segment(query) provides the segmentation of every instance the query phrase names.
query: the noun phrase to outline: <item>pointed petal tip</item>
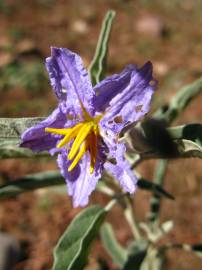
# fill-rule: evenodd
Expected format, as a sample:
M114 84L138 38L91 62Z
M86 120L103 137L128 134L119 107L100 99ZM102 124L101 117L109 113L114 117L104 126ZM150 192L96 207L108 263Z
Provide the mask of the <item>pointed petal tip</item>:
M51 49L51 56L53 57L57 57L61 55L63 53L72 52L66 48L52 46L50 47Z
M52 46L51 47L51 56L55 56L59 53L60 49L60 48Z
M72 54L77 55L77 54L66 48L60 47L51 46L50 49L51 47L51 54L52 58L54 56L60 56L62 54L69 55L67 54Z
M144 79L153 89L154 91L157 87L158 82L153 76L153 65L151 61L148 61L139 69L139 73Z
M148 70L149 71L150 69L152 73L153 69L153 65L151 61L147 61L141 68L141 70L145 69L143 70Z

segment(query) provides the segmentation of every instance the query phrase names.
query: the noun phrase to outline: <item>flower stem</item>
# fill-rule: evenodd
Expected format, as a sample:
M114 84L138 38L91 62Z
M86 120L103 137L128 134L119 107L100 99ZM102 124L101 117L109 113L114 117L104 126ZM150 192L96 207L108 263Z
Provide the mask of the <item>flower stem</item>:
M160 196L155 194L154 194L151 199L150 206L149 220L152 226L158 226L158 221L159 223L158 217L159 219L160 205ZM156 170L153 182L158 185L161 186L163 186L166 172L167 168L168 161L164 159L160 159L162 160L159 160Z
M134 237L136 240L140 240L142 238L139 227L137 220L135 218L133 209L132 205L132 201L130 197L129 196L125 196L124 199L125 206L124 213L126 219L130 227Z

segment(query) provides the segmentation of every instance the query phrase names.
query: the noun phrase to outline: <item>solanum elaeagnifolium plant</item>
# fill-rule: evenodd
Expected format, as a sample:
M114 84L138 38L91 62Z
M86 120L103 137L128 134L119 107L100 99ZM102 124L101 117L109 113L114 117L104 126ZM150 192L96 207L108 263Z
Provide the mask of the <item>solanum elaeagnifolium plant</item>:
M133 64L126 66L120 73L107 77L105 76L108 45L112 22L115 15L114 11L109 11L104 20L95 55L88 72L84 67L80 56L66 48L52 48L50 57L46 58L46 66L52 87L58 100L58 105L48 117L44 118L0 119L0 125L3 127L0 132L0 158L34 157L48 154L56 156L59 171L52 171L28 175L23 178L0 187L0 198L16 195L22 192L44 187L63 184L65 179L68 194L72 197L73 207L87 206L69 225L59 241L54 251L54 270L79 270L85 267L92 242L100 231L102 242L117 268L125 270L136 269L144 270L149 269L155 270L162 269L165 253L168 248L183 248L200 254L202 248L200 243L189 245L182 243L169 243L165 245L156 247L156 242L172 229L173 221L168 221L161 224L158 219L161 198L174 199L172 195L163 189L163 181L169 159L190 157L201 158L202 127L199 123L173 127L167 127L202 89L202 79L182 88L166 107L160 109L153 115L151 120L140 122L149 111L153 94L157 88L157 83L152 74L152 65L149 61L139 68ZM129 247L120 245L116 239L112 225L104 221L108 212L113 210L113 205L118 202L123 209L124 214L134 236ZM144 189L152 192L151 208L148 223L141 223L136 220L132 201L136 188ZM148 181L135 171L137 165L146 159L155 158L160 158L153 181ZM110 196L112 200L105 206L88 206L90 194L96 189ZM119 183L121 189L114 184L114 189L108 186L109 179L114 183ZM103 174L104 169L108 174L107 182Z

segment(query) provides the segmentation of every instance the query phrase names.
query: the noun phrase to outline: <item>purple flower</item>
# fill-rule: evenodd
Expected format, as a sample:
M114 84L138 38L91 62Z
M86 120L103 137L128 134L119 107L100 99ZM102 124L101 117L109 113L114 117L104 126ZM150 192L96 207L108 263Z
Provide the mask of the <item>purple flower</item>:
M128 65L121 73L108 77L93 87L87 72L83 66L81 58L76 54L67 49L61 48L52 48L52 54L46 61L46 66L49 73L51 84L58 99L58 107L46 119L35 126L30 128L23 133L21 146L29 148L36 152L47 150L52 154L58 153L57 163L66 181L68 189L68 194L73 197L73 207L84 206L88 203L88 197L95 188L97 182L105 169L117 179L122 187L127 192L133 193L136 188L136 178L134 174L130 169L129 163L125 160L124 155L126 149L123 143L119 141L119 135L123 128L132 123L136 123L143 116L147 113L150 107L151 98L156 86L156 82L152 77L152 65L149 61L140 69L133 65Z

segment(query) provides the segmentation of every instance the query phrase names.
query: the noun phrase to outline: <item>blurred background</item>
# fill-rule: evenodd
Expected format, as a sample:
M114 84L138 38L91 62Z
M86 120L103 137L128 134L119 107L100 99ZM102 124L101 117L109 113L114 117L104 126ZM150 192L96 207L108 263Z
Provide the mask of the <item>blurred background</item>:
M201 32L202 20L201 12L202 8L202 1L182 0L163 1L159 0L132 0L81 0L0 0L0 96L1 100L0 117L14 117L45 116L49 114L56 105L56 100L51 88L43 61L50 55L50 46L66 47L80 54L86 66L90 63L94 53L102 21L108 9L114 9L117 13L113 26L109 50L108 67L108 75L120 72L126 64L134 63L140 66L150 59L153 63L155 77L159 82L159 86L153 102L153 111L160 106L168 102L180 87L195 80L202 75L202 36ZM12 199L1 201L0 208L0 225L1 231L14 236L21 246L20 260L15 266L14 270L43 270L50 269L52 264L52 250L59 237L74 216L78 213L80 209L72 209L70 200L66 195L66 188L62 187L45 189L21 195ZM200 160L195 159L170 161L168 169L165 188L175 196L175 201L163 201L161 211L161 220L164 221L174 219L175 227L167 237L174 242L202 243L202 189ZM0 164L0 184L14 180L26 174L42 171L56 169L55 158L2 160ZM202 260L191 253L179 250L174 250L167 253L165 270L202 270ZM131 234L127 224L123 223L118 205L108 217L113 223L119 241L125 244L131 240ZM174 124L200 122L202 113L201 96L199 96L189 107ZM144 222L149 206L150 193L137 191L134 199L135 211L138 218ZM111 270L116 270L101 246L98 238L86 269L96 269L96 259L105 260ZM156 161L147 161L137 169L146 179L152 179ZM108 198L95 191L90 202L105 204Z

